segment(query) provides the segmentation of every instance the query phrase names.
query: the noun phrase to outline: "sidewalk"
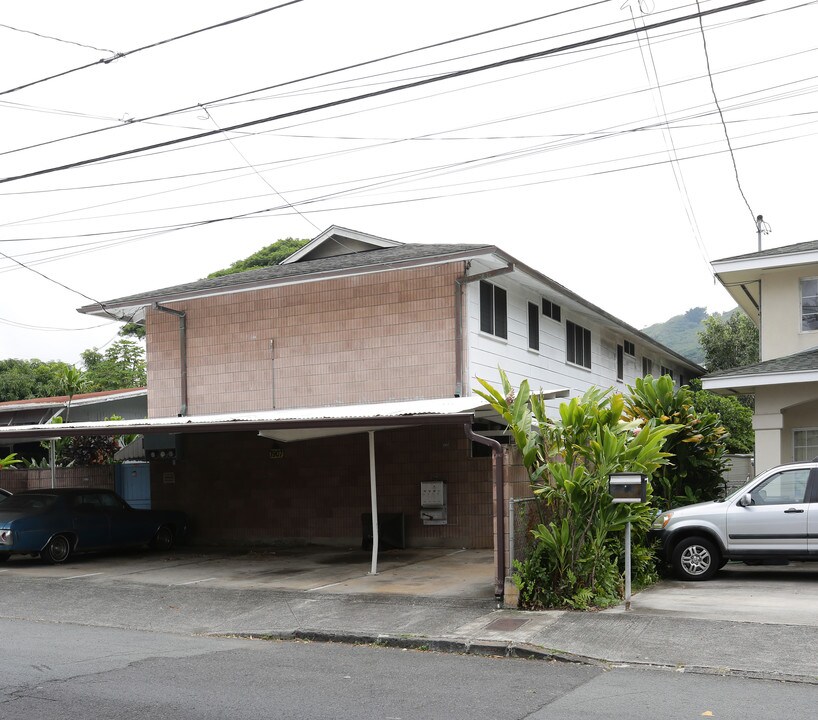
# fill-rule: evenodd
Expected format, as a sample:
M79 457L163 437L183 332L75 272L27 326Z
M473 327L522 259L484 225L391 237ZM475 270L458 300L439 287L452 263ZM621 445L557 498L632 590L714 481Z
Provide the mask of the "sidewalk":
M95 578L26 577L3 574L1 617L179 633L382 644L421 649L596 663L637 664L670 668L676 671L732 674L818 684L818 616L814 625L795 625L692 618L640 607L640 595L634 597L633 610L626 612L622 608L586 613L562 611L530 612L494 609L494 603L486 599L374 594L354 594L189 585L159 585L131 581L95 582Z

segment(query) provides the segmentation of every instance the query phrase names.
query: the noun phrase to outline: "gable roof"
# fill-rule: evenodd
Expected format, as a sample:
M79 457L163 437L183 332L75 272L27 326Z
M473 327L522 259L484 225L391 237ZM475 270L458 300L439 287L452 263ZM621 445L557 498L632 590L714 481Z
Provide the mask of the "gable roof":
M709 390L728 390L749 392L758 385L775 385L808 382L818 382L818 348L814 348L802 352L724 371L720 371L709 374L702 378L703 388Z
M449 262L453 260L471 258L477 255L489 255L498 250L495 246L470 244L423 244L417 243L348 253L284 264L206 279L123 297L78 308L81 313L109 317L113 314L128 320L141 308L160 302L168 302L214 295L249 291L282 284L323 280L334 276L382 271L394 268Z
M79 308L79 312L101 316L116 316L127 321L138 319L144 308L161 303L262 289L280 285L313 282L331 278L467 260L485 259L492 265L518 271L575 303L611 327L623 330L686 366L688 370L698 375L705 373L704 368L600 308L557 282L519 261L494 245L480 244L449 244L401 243L333 225L279 265L211 278L123 297Z
M280 262L282 265L305 260L312 260L324 257L360 252L367 249L394 247L403 244L398 241L388 239L338 226L334 224L314 238L304 246Z

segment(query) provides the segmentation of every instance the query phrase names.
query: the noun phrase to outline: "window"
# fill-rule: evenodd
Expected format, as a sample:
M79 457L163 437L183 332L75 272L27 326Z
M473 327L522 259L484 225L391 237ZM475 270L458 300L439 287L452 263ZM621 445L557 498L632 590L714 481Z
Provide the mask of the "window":
M636 354L635 349L635 345L632 341L624 340L624 353L634 358Z
M652 376L653 372L653 363L651 359L643 356L642 361L642 376L644 377L650 375Z
M810 278L800 280L801 304L801 331L807 331L818 330L818 278Z
M818 455L818 428L808 428L794 430L793 445L794 454L793 458L795 462L810 461Z
M578 325L570 321L566 321L566 339L567 361L571 363L591 369L591 334L589 330Z
M671 379L672 380L674 378L673 371L669 368L665 366L660 366L660 374L661 376L668 375Z
M507 298L505 290L485 281L480 281L480 330L502 338L507 338Z
M624 349L622 345L617 345L616 362L616 380L622 381L624 377Z
M535 303L528 303L528 347L533 350L539 350L539 309Z
M810 469L799 469L779 472L773 475L751 491L751 495L754 505L780 505L799 504L805 501L806 490Z
M558 322L561 322L561 306L544 298L542 300L542 314Z

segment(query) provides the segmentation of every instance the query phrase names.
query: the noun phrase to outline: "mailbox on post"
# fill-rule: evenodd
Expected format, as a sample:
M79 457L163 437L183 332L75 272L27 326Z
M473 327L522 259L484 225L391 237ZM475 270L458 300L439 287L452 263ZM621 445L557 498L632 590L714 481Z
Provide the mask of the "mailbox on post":
M647 488L647 476L640 473L621 472L609 474L609 492L613 503L633 503L646 502ZM630 611L631 599L631 522L627 521L625 531L625 609Z
M612 498L612 503L633 503L646 502L647 496L647 475L636 473L621 472L609 474L609 492Z

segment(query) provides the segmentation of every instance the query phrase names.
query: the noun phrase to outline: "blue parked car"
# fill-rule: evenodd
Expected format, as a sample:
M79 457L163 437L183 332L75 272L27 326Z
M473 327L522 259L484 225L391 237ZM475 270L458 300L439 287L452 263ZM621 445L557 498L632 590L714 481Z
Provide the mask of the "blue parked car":
M12 554L38 555L46 562L53 564L64 563L75 553L98 550L145 546L168 551L176 540L183 537L188 526L184 513L172 511L137 510L132 508L114 492L101 489L71 488L67 489L33 490L20 492L0 500L0 563L7 561Z

